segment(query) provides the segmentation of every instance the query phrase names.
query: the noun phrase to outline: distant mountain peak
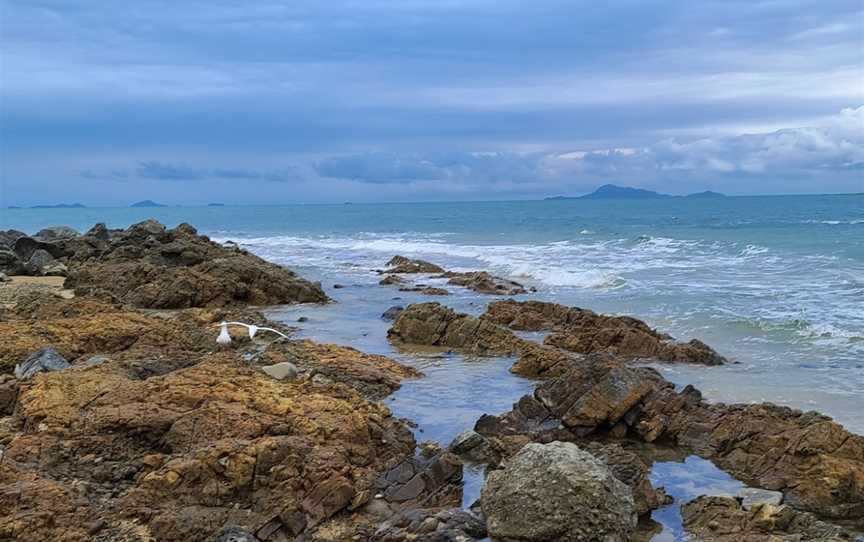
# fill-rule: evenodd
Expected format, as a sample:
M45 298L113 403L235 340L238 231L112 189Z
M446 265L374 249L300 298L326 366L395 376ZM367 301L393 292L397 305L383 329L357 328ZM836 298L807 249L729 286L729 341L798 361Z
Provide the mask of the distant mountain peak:
M143 207L166 207L166 205L155 202L151 200L144 200L132 204L130 207L136 207L134 208Z
M592 199L663 199L679 197L661 193L646 189L608 184L599 187L592 193L581 196L555 196L544 198L548 200ZM683 197L692 198L706 198L725 197L725 195L717 192L707 190L702 192L691 194Z
M646 189L622 186L611 184L605 184L594 190L596 191L581 197L587 199L646 199L667 198L671 196Z

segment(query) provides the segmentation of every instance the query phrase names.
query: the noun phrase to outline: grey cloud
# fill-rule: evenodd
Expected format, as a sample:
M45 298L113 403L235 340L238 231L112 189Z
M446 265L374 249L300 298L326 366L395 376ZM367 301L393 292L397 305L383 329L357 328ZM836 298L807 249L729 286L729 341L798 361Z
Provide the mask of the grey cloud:
M249 169L227 168L215 168L197 167L183 164L155 161L143 161L138 163L136 167L129 170L120 170L100 171L88 169L79 172L80 177L92 180L125 181L133 178L149 180L170 181L202 181L209 180L287 182L299 179L299 174L296 166L289 165L277 170L267 170L261 171Z

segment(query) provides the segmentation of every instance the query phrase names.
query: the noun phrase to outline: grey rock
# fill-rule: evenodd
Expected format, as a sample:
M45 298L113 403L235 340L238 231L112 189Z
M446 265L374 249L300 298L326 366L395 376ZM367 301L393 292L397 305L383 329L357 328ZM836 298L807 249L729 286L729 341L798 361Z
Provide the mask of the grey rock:
M68 269L64 263L55 260L42 268L41 274L45 276L61 276L63 277L68 276Z
M238 527L231 526L224 529L217 535L214 542L259 542L259 539L251 533Z
M2 283L10 281L10 280L6 274L2 272L0 272L0 283Z
M4 231L0 231L0 249L11 249L17 239L21 237L25 237L26 233L16 230L11 229Z
M272 365L261 367L261 370L273 378L278 380L289 379L293 379L297 377L298 371L297 367L293 364L289 362L283 362Z
M26 273L26 268L24 264L16 254L10 250L0 249L0 271L10 275L20 275Z
M149 219L129 226L124 232L126 236L137 239L144 239L150 236L154 236L158 237L162 235L166 232L165 226L159 222L153 219Z
M14 373L16 377L21 380L25 380L40 372L47 372L63 370L72 367L67 360L61 356L57 350L51 347L45 347L31 354L20 364L16 365Z
M94 238L98 240L105 241L109 240L110 236L110 232L109 231L104 223L97 223L89 230L85 234L85 236Z
M47 241L51 241L63 239L71 239L79 236L81 234L76 230L67 226L54 226L52 227L44 228L38 232L34 237Z
M497 465L501 460L501 454L491 443L487 438L473 430L466 430L455 437L448 448L452 452L464 460L477 463Z
M404 309L404 307L400 306L392 306L385 311L381 316L382 319L386 321L391 321L395 320Z
M49 253L43 249L36 249L27 262L26 266L30 275L42 275L44 268L55 261L55 258Z
M783 499L783 492L754 488L743 488L737 493L737 497L741 499L741 505L744 510L751 510L753 507L764 504L769 504L775 506L780 505Z
M94 366L99 365L108 361L110 361L108 357L100 355L95 355L87 359L84 363L84 365L89 366Z
M504 469L491 472L483 489L481 500L490 537L499 542L519 541L524 542L624 542L629 540L635 529L637 520L633 498L630 489L614 476L606 464L574 444L555 441L548 444L530 443L508 461Z
M23 236L17 239L13 245L12 250L23 262L29 261L35 252L40 249L48 253L55 258L59 258L63 256L65 251L61 242L50 242L32 237Z

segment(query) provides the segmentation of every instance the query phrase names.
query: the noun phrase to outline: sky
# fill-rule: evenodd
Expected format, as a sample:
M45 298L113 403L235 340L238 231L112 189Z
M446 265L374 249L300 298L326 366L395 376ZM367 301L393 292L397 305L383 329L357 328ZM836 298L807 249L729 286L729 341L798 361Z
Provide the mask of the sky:
M0 206L79 202L90 205L124 205L146 198L171 204L474 200L522 199L586 193L607 182L677 194L711 190L732 194L864 192L864 5L861 1L729 0L515 1L511 0L149 1L0 0Z

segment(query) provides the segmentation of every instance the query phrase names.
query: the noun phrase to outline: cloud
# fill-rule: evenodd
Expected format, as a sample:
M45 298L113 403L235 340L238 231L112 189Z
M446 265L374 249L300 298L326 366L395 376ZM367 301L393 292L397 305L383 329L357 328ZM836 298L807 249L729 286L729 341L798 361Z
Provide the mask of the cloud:
M41 0L34 2L6 1L4 5L0 131L8 135L0 148L0 179L5 197L21 202L66 188L71 175L80 187L115 183L104 197L123 204L135 190L154 185L182 199L199 197L202 183L224 186L223 199L246 197L240 183L282 183L286 190L303 185L308 200L337 198L348 186L373 198L507 197L589 189L601 179L625 183L719 183L733 190L798 191L819 174L823 190L847 190L860 160L856 150L837 141L838 129L810 122L864 101L861 79L860 0L759 2L741 0L592 2L585 0L526 3L519 0L297 1L251 0L240 6L227 0L158 0L140 3ZM383 183L391 185L386 195L374 187Z
M651 185L658 188L698 181L726 182L730 179L772 180L786 176L824 178L864 168L864 106L844 110L811 127L788 128L766 133L684 139L667 138L643 147L582 149L551 153L484 152L480 153L436 153L401 155L390 153L366 153L334 157L319 162L315 170L321 176L375 183L396 183L426 181L444 181L481 187L491 182L534 183L540 186L565 184L569 181L615 180L625 184Z
M260 171L249 169L196 167L185 164L154 161L140 161L137 166L128 170L118 169L106 171L98 171L91 169L84 169L79 172L80 177L92 180L102 180L125 181L132 179L168 181L213 181L217 180L230 181L252 181L285 182L298 179L299 174L297 166L287 165L279 170L268 170Z

